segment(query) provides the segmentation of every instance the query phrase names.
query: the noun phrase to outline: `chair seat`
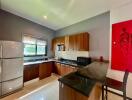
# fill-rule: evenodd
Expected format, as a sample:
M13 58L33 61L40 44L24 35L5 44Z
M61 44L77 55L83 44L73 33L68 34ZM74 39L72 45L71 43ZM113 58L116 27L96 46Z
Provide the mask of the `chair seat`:
M118 81L110 78L106 78L104 85L105 85L111 88L121 91L123 91L123 82Z

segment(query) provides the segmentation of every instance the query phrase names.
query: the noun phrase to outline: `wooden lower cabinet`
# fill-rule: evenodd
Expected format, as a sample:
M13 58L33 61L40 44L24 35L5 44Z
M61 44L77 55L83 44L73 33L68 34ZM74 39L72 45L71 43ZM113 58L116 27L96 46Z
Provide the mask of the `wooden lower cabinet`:
M24 82L29 81L36 78L39 78L40 80L45 78L51 76L51 73L55 73L62 76L70 73L77 70L75 67L68 65L63 64L56 62L46 62L39 64L25 65L24 68Z
M40 80L45 78L51 76L52 70L52 68L53 62L45 62L41 64L39 64L39 78Z
M100 100L101 92L101 85L97 84L95 85L89 96L86 96L81 93L80 93L77 91L64 84L60 82L59 85L59 100Z
M24 68L24 82L37 78L38 78L39 74L39 65L37 64L33 64L31 65L25 65Z
M55 62L54 65L54 73L55 73L62 76L70 73L77 70L75 67L68 65Z
M61 65L61 74L62 76L70 73L74 71L75 71L76 68L68 65L62 64Z
M54 73L59 74L57 75L61 75L61 64L56 62L55 61L53 68L54 66Z

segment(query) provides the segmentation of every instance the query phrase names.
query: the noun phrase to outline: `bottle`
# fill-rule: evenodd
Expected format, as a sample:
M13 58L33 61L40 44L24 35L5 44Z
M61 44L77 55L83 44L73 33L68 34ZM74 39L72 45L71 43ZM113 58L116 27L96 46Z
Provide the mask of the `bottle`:
M100 56L100 62L103 62L103 56Z

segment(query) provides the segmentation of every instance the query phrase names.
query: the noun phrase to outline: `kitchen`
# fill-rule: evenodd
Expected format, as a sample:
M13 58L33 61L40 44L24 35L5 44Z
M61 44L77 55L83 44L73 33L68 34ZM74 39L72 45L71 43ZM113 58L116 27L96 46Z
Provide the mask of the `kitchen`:
M111 56L111 38L110 34L111 28L111 24L127 20L128 20L132 17L128 14L125 15L128 16L128 19L120 19L118 20L113 18L118 17L113 13L117 13L118 12L112 10L98 14L97 15L93 17L93 16L85 20L72 25L70 25L64 28L60 28L57 32L54 26L55 31L49 27L51 26L46 27L35 23L22 17L22 15L18 15L17 13L13 12L13 6L8 2L9 0L6 1L2 0L2 4L0 11L0 19L2 19L0 23L0 39L3 40L11 41L24 42L24 47L31 47L31 46L25 44L31 44L34 49L33 53L29 52L31 54L30 56L26 55L27 52L25 52L24 59L24 65L23 69L24 71L23 75L24 75L23 81L24 79L24 84L25 86L31 84L33 84L40 80L44 80L55 75L58 77L65 75L69 75L67 74L75 72L79 69L78 67L77 60L79 61L79 57L85 58L84 62L87 62L86 64L89 64L89 62L98 61L110 62ZM121 71L114 70L110 68L108 68L108 72L107 73L110 77L114 77L115 79L122 80L124 73ZM127 92L127 97L131 99L131 89L129 88L131 83L131 74L129 74ZM123 9L124 5L118 9L117 10ZM124 7L128 8L131 6L127 5ZM61 78L57 78L57 80L60 79L59 81L62 82ZM110 96L107 97L110 98L115 97L110 95ZM120 16L122 16L122 12L120 12ZM82 69L85 65L85 63L84 64L81 68ZM9 10L8 7L12 7ZM62 86L61 82L59 86ZM76 89L73 86L72 89ZM32 56L33 55L36 55L36 57ZM108 67L111 65L107 65ZM118 97L121 98L122 100L122 97ZM112 15L113 14L113 16L109 16ZM22 84L21 87L23 87ZM42 50L43 52L40 51ZM43 61L41 60L44 59ZM66 78L68 81L67 77Z

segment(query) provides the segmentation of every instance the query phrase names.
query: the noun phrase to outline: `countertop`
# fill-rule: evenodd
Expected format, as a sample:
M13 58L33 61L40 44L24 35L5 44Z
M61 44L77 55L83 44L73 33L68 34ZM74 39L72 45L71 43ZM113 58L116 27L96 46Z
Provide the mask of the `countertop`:
M65 84L79 92L86 96L90 96L89 95L91 92L97 81L98 82L100 83L104 82L105 77L107 72L107 69L109 64L107 63L94 62L88 65L84 68L81 69L76 72L72 73L62 77L62 78L59 79L59 81L63 83L64 84Z
M91 94L92 89L94 86L96 82L96 81L90 79L85 77L83 77L79 75L75 72L73 73L71 73L59 79L59 81L63 83L64 84L65 84L70 87L81 93L86 96L89 96L90 92Z
M50 60L46 60L36 61L28 62L24 62L24 65L30 65L35 64L39 64L47 62L51 62L55 60L51 59L48 59Z
M24 65L26 65L39 64L49 62L55 62L63 64L68 65L75 67L82 68L86 66L83 66L79 65L74 61L72 61L68 60L70 61L65 60L61 61L62 60L52 59L48 59L50 60L45 60L37 61L29 62L25 62Z

